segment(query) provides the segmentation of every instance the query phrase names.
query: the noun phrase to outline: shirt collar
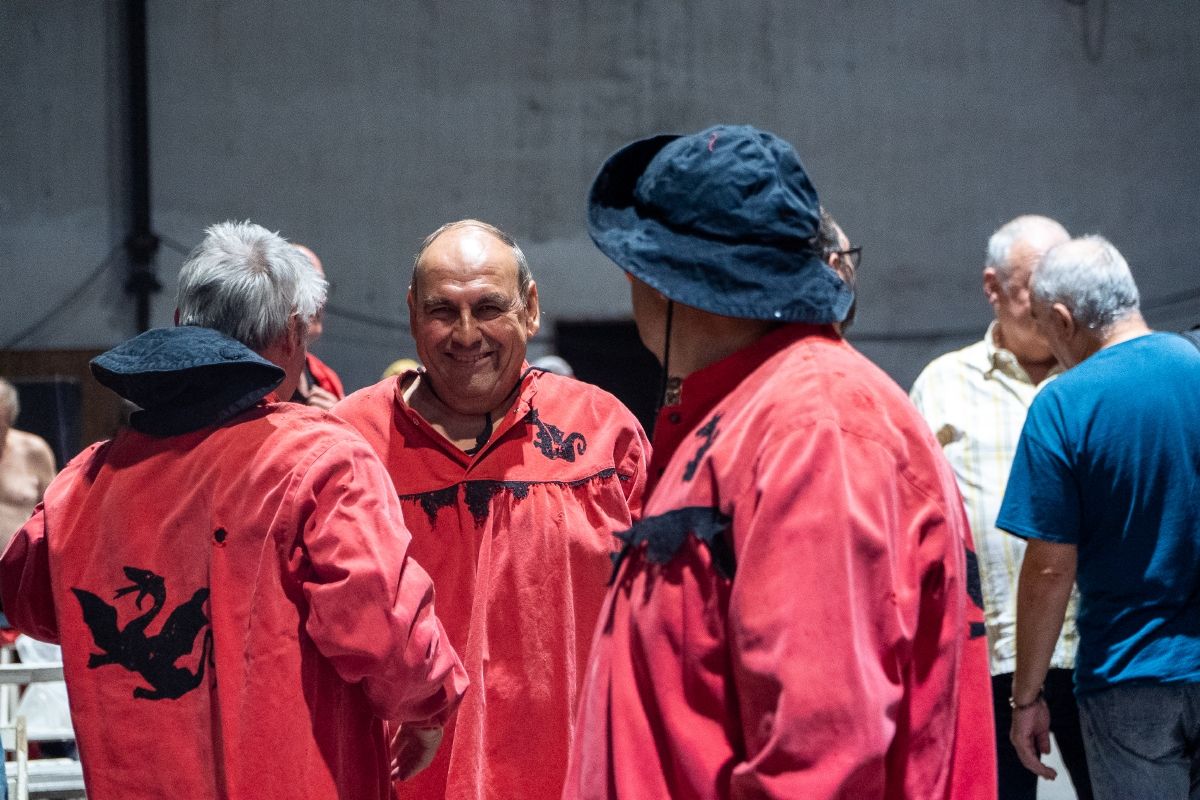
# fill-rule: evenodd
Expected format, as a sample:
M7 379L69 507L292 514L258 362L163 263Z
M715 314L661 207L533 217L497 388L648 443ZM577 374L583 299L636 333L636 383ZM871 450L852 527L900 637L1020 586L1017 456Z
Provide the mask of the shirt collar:
M511 407L501 418L493 421L493 427L487 442L472 454L466 453L451 442L406 401L404 394L411 377L425 374L424 368L407 370L395 377L394 398L397 413L407 416L446 452L465 465L480 461L487 452L515 425L526 418L533 407L533 402L543 370L531 367L528 361L523 361L519 380L513 391L516 397Z
M1033 386L1033 381L1012 352L998 344L997 339L999 333L998 322L994 319L989 325L985 337L985 350L989 367L985 376L990 376L994 371L1014 380ZM1056 365L1047 376L1057 374L1061 369Z
M789 324L772 331L752 344L689 375L683 380L679 400L676 404L665 406L659 411L654 429L650 477L651 486L658 480L675 451L687 435L708 415L710 411L742 381L776 353L805 336L838 337L830 325Z

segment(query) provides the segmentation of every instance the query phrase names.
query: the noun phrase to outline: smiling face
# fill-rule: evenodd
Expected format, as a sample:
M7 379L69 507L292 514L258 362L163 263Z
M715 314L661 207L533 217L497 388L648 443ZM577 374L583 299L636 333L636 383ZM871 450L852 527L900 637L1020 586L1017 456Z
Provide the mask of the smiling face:
M430 244L421 256L408 297L411 328L419 356L426 369L426 378L441 401L459 414L484 414L499 407L517 384L525 357L527 340L539 330L539 314L536 285L531 282L526 299L521 297L516 259L512 249L486 231L469 225L449 229Z

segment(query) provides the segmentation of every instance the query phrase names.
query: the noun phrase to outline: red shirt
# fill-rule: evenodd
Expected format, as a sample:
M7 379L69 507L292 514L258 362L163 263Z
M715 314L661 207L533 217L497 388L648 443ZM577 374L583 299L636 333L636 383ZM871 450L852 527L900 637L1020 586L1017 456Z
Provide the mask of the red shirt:
M523 379L515 405L496 425L488 444L473 457L454 446L406 404L400 391L408 373L354 393L334 409L359 430L383 458L399 492L406 522L414 536L412 554L435 580L439 614L454 645L462 655L473 684L432 766L414 779L396 785L401 798L550 798L561 789L590 639L612 568L613 532L627 529L639 515L649 443L633 415L611 395L580 381L534 370Z
M664 408L657 423L652 474L663 471L640 522L622 537L629 542L597 627L563 798L601 798L995 798L995 771L985 639L971 640L971 620L982 622L982 612L968 601L967 526L953 475L921 417L891 380L826 327L790 325L685 379L680 405Z
M310 351L306 356L306 369L311 376L314 384L329 392L336 398L340 400L346 395L340 378L335 371Z
M4 609L18 628L41 640L61 642L71 708L90 800L241 798L387 798L389 765L383 721L443 720L466 687L465 675L435 614L431 579L409 556L409 540L389 478L376 456L352 429L324 413L290 403L261 404L221 425L171 437L155 437L129 430L80 454L50 485L43 504L15 536L0 561Z

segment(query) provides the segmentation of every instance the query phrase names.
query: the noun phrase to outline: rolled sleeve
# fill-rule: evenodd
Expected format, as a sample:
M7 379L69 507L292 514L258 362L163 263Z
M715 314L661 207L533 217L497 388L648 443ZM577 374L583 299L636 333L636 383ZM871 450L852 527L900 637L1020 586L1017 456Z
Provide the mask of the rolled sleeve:
M29 520L10 540L0 560L0 595L3 601L3 609L13 627L39 640L56 643L60 640L51 581L45 511L43 505L39 503Z

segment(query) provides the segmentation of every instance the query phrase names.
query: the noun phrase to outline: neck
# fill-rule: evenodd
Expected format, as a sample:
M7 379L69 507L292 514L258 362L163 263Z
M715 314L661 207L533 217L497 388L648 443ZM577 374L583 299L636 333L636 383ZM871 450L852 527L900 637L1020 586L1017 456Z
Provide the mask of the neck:
M427 374L421 372L403 391L404 400L424 419L440 433L462 450L472 452L482 447L490 437L494 425L514 404L520 384L520 379L509 393L491 408L476 408L464 409L456 408L447 403L434 387Z
M1130 316L1119 320L1104 330L1103 334L1099 339L1099 346L1095 349L1100 350L1152 332L1139 312L1135 312Z
M676 304L675 317L672 327L670 346L670 378L682 378L721 360L753 344L778 326L774 322L723 317Z
M1042 383L1048 376L1051 371L1058 365L1057 359L1052 356L1050 358L1033 360L1016 357L1018 363L1028 376L1031 382L1035 385Z

